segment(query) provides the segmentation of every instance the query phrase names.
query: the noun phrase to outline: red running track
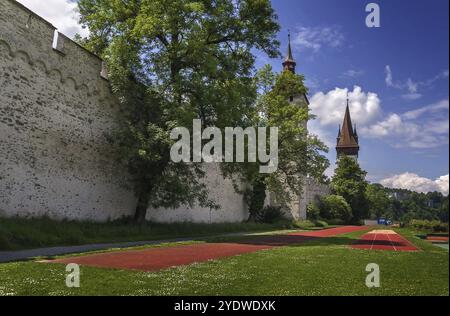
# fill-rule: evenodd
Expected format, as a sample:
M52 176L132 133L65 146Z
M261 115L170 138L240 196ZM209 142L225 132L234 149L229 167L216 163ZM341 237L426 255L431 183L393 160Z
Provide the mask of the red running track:
M145 271L155 271L176 266L186 265L194 263L234 256L242 254L254 252L292 244L298 244L308 240L319 238L329 237L356 231L367 230L366 226L347 226L342 227L309 232L302 232L276 236L263 236L250 240L240 242L226 243L207 243L188 245L169 247L153 248L141 250L127 250L96 254L52 260L49 262L58 263L74 263L82 265L107 268L140 270Z
M395 232L391 233L380 233L372 232L364 235L351 247L361 249L377 250L400 251L416 251L420 250L410 242Z
M439 236L427 236L427 240L429 241L436 242L449 242L449 237L441 236L443 237Z

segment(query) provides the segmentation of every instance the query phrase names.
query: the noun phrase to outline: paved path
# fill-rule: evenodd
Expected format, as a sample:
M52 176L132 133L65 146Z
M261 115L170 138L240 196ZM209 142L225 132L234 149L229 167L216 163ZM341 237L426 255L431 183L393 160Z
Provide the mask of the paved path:
M15 261L26 260L32 259L38 257L47 257L70 254L74 253L78 253L101 250L105 250L113 248L123 248L157 244L169 242L176 242L188 240L192 240L192 237L187 239L175 239L167 240L149 241L135 242L115 243L95 244L75 246L68 246L54 247L40 248L28 250L10 251L0 251L0 263Z
M155 271L171 267L190 264L198 262L204 262L212 259L216 259L234 256L246 253L251 253L256 251L272 249L276 247L302 243L302 242L318 238L324 238L357 231L365 230L369 227L363 226L346 226L344 227L334 228L310 232L299 232L282 235L270 236L261 236L239 242L225 243L208 243L159 248L155 248L140 250L126 250L66 258L51 260L50 262L67 264L72 263L76 263L82 265L107 268L140 270L143 271Z

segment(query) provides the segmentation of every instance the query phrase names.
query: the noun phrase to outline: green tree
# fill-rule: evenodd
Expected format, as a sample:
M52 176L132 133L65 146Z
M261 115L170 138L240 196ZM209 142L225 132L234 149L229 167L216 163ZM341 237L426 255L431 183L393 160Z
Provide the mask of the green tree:
M247 190L244 195L246 200L251 221L256 221L260 219L260 215L264 208L264 204L266 197L266 185L264 181L264 177L259 177L255 176L252 185L251 189Z
M337 219L341 220L346 223L350 222L352 218L352 210L350 206L342 196L334 195L331 195L320 198L319 202L320 218L325 219Z
M366 195L368 200L369 206L370 215L372 219L377 219L381 217L392 213L391 210L391 202L383 186L379 184L368 184L366 191Z
M345 199L352 209L353 221L356 223L369 216L369 204L366 195L366 188L368 184L365 178L367 173L361 169L358 163L355 159L344 155L345 156L340 157L338 161L334 176L331 181L333 190L336 194L341 196Z
M259 93L255 108L249 124L253 126L272 127L278 127L278 168L276 172L269 174L260 174L260 163L227 164L223 166L226 174L241 174L240 180L250 184L245 193L249 196L250 220L256 218L258 210L252 206L257 204L259 208L264 203L265 195L257 193L263 190L270 191L272 200L283 207L288 206L296 196L301 195L304 177L309 176L324 181L324 172L329 165L328 161L323 155L328 149L316 136L308 134L306 123L314 117L309 112L307 104L302 100L291 102L291 96L301 96L307 93L303 76L284 71L276 75L268 64L258 72L255 80Z
M129 170L138 200L134 220L141 222L145 219L148 206L157 207L177 207L183 204L218 207L207 198L207 189L202 183L203 172L199 164L173 163L170 159L170 148L174 141L170 139L170 132L174 126L191 127L193 118L200 118L205 126L242 126L252 110L256 95L256 89L252 77L255 58L251 52L256 48L271 57L277 57L279 44L276 38L279 27L276 16L269 0L215 1L171 0L79 0L81 21L90 31L90 37L81 41L83 45L106 60L108 65L111 85L121 104L120 129L111 139L121 148L119 158Z
M402 204L401 201L400 201L396 199L392 199L391 202L393 218L395 220L399 220L403 217L405 213L405 209L404 209Z
M439 219L443 222L449 223L449 199L447 195L445 198L444 196L439 212Z

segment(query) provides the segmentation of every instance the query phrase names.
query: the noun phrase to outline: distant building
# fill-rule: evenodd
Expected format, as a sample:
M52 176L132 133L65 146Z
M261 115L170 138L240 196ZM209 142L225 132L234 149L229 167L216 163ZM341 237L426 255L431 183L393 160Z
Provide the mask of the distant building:
M359 140L356 128L356 124L353 128L350 112L349 105L349 101L347 98L347 105L342 127L340 125L337 140L337 144L336 148L337 154L337 160L343 155L351 157L357 160L359 155Z
M389 198L394 199L400 201L407 199L409 197L408 193L403 192L399 192L395 191L388 194L388 196Z

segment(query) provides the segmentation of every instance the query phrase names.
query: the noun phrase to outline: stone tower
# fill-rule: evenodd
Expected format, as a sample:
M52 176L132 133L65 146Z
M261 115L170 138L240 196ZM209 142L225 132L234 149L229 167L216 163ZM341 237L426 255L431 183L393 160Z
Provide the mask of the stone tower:
M330 188L325 184L320 183L315 179L307 175L308 176L302 176L303 184L302 192L289 206L289 210L285 215L290 218L298 220L306 220L307 216L307 206L312 202L317 199L318 196L330 195ZM291 38L289 33L289 40L287 54L283 61L283 71L291 72L295 74L297 64L294 58L291 43ZM290 96L290 102L291 102L301 107L309 107L310 103L306 94L304 93ZM299 122L306 130L308 129L307 120L303 120L305 121ZM270 199L270 191L269 193L269 201Z
M291 42L291 36L289 32L288 37L288 51L286 56L282 64L283 68L283 71L289 71L295 74L296 72L296 66L297 64L293 56ZM307 105L305 106L309 106L310 103L308 99L306 94L291 96L289 101L301 104L302 103Z
M336 148L337 154L337 159L343 155L351 157L358 160L359 151L360 147L359 146L359 142L358 135L356 129L356 124L353 128L350 112L349 105L349 101L347 97L347 103L346 110L342 127L340 125L337 140L337 144Z

